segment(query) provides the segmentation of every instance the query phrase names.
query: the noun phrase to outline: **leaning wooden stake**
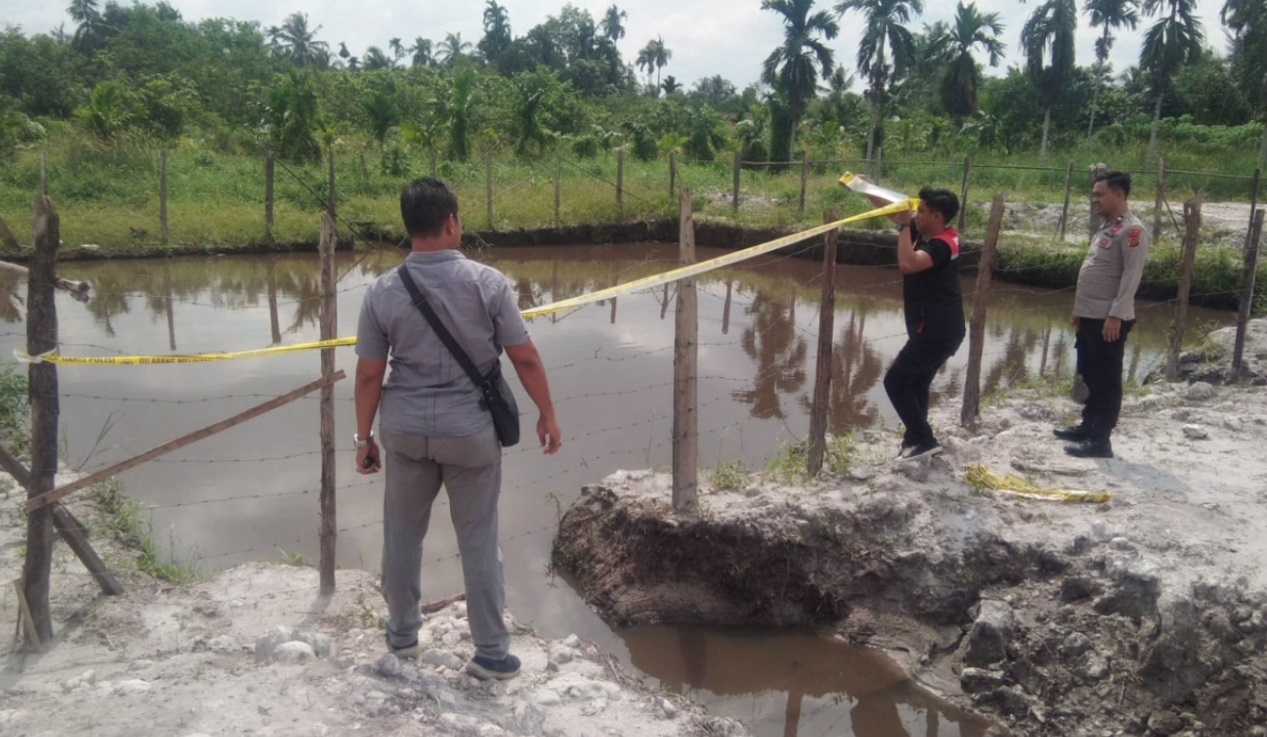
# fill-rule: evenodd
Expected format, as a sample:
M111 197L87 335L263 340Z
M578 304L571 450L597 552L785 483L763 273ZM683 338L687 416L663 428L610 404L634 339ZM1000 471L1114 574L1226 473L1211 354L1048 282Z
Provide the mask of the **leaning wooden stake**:
M835 278L839 231L831 230L825 236L823 268L823 282L813 398L809 429L809 445L807 455L807 472L810 477L816 477L821 471L826 448L826 438L830 399L830 390L833 360L833 344L835 303ZM839 208L825 213L824 223L830 223L840 219Z
M1074 161L1070 160L1067 168L1065 184L1065 194L1059 228L1059 240L1063 241L1065 237L1067 226L1069 210L1071 202L1073 178Z
M337 535L335 487L336 483L335 444L334 389L332 381L322 387L320 399L321 490L320 499L321 520L320 527L320 590L323 595L333 593L335 586L335 564ZM320 241L322 309L320 315L320 340L331 340L337 337L337 280L335 264L335 247L338 239L334 220L328 215L323 216ZM335 348L326 348L321 351L321 374L327 380L335 374Z
M37 198L34 219L34 244L28 285L27 350L33 357L52 350L58 346L58 322L55 304L55 262L60 239L60 220L50 197L42 195ZM29 403L31 410L31 482L28 488L28 504L53 489L58 463L59 384L56 365L47 363L33 363L28 368ZM30 634L42 642L48 642L52 635L51 613L49 608L50 572L54 532L52 510L31 508L27 520L26 554L23 573L23 596L30 610Z
M1243 377L1243 359L1245 340L1253 302L1259 251L1264 227L1264 210L1259 209L1254 212L1254 218L1244 255L1244 285L1241 294L1238 315L1237 328L1232 361L1232 381L1239 382Z
M115 476L125 471L259 416L296 400L331 383L347 377L341 370L329 377L322 378L214 424L161 445L139 455L83 477L56 489L28 499L26 509L31 512L53 503L73 493ZM52 365L40 363L32 366Z
M674 408L672 438L673 487L672 496L675 513L682 515L695 515L698 511L698 430L697 395L698 329L696 279L682 279L678 284L674 361ZM683 265L695 263L695 240L692 191L683 187L681 196L680 227L680 260Z
M998 193L993 199L985 241L976 279L970 328L968 365L964 388L960 421L963 426L974 426L980 415L980 382L986 326L986 315L993 270L997 257L997 248L1004 210L1004 194Z
M1178 367L1186 325L1188 306L1199 238L1201 219L1202 197L1184 203L1184 213L1186 225L1186 233L1184 239L1184 254L1181 269L1175 316L1172 324L1170 348L1166 370L1167 380L1173 382L1178 380Z

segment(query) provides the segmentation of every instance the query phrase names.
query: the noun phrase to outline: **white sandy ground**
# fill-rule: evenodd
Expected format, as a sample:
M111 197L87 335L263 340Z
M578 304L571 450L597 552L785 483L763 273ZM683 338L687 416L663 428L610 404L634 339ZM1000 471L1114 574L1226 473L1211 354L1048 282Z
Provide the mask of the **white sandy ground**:
M709 716L675 696L649 692L619 670L607 655L574 637L550 643L517 626L513 648L525 663L522 677L502 684L481 684L460 671L472 652L461 603L430 616L421 635L428 652L419 664L384 656L381 623L385 606L370 573L340 570L337 591L329 601L317 597L317 572L310 568L247 563L203 583L182 587L157 583L120 564L127 552L97 540L123 573L127 594L104 598L65 546L58 542L53 582L57 639L45 653L23 654L4 642L0 689L0 733L8 737L47 735L378 735L527 735L665 737L684 735L744 735L741 724ZM1001 529L1012 540L1042 540L1058 547L1080 535L1104 546L1127 565L1148 567L1160 574L1165 588L1183 588L1198 580L1248 591L1267 591L1267 402L1264 389L1161 384L1129 399L1114 443L1119 459L1099 461L1066 458L1050 434L1051 425L1073 419L1075 406L1066 399L1014 397L984 409L983 425L973 432L957 427L957 407L938 406L932 414L948 453L932 463L897 469L886 457L897 448L896 434L872 431L862 439L853 478L792 488L761 482L737 492L704 490L709 514L758 518L772 510L855 504L866 495L918 501L919 515L936 516L939 529ZM972 492L962 482L964 470L973 463L1022 474L1041 485L1113 491L1116 499L1107 505L1061 505ZM11 581L20 576L24 527L18 493L10 492L0 514L0 624L7 638L17 615ZM953 675L921 670L919 653L895 653L927 684L952 696L958 690ZM613 478L650 495L665 495L664 478L644 473ZM1257 321L1251 351L1258 368L1267 360L1267 321ZM71 509L87 519L93 512L82 500Z

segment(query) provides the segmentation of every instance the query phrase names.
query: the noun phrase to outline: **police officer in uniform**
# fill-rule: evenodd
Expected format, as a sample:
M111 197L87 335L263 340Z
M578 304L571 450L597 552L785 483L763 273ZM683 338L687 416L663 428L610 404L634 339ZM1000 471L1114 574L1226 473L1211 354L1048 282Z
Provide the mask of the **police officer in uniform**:
M1128 200L1131 188L1131 177L1128 173L1113 171L1098 176L1093 186L1093 199L1097 212L1104 220L1104 225L1094 236L1078 277L1072 320L1076 333L1077 367L1089 390L1080 425L1055 430L1056 437L1073 442L1064 449L1070 456L1091 458L1112 458L1111 434L1117 423L1121 408L1123 364L1126 339L1135 323L1134 299L1144 268L1151 239L1141 220L1130 211Z

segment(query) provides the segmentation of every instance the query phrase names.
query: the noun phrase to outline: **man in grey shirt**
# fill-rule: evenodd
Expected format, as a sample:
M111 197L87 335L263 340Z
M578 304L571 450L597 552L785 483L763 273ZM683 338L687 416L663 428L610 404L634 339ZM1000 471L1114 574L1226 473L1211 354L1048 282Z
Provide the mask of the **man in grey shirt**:
M1055 430L1056 437L1074 442L1064 450L1075 457L1113 458L1110 436L1117 423L1122 403L1122 377L1125 342L1135 323L1135 295L1143 274L1151 239L1142 222L1129 210L1130 174L1114 171L1097 176L1093 189L1093 199L1098 213L1104 220L1104 225L1092 238L1090 249L1079 272L1072 319L1076 332L1077 367L1089 390L1080 425Z
M442 484L446 489L462 562L469 624L476 652L466 671L481 679L510 679L519 673L520 661L509 652L510 636L503 619L505 593L498 541L498 502L501 480L501 448L488 410L481 403L481 393L414 304L395 269L376 280L365 295L359 319L355 394L357 471L365 475L378 472L383 459L371 429L381 404L380 433L386 458L384 509L383 589L388 605L387 639L390 650L402 658L419 655L421 551L433 504ZM535 429L546 454L556 454L562 442L542 360L530 338L508 279L494 268L468 260L458 251L463 232L455 193L439 179L423 178L404 187L400 209L413 247L405 264L423 295L483 376L488 374L505 349L526 391L541 412Z

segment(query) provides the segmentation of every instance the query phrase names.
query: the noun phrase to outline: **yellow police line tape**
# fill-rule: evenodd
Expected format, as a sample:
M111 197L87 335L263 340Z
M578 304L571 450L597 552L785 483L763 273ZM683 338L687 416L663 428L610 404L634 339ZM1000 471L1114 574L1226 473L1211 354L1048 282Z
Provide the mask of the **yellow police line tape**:
M765 254L839 228L846 224L911 210L918 206L918 200L909 199L900 202L802 231L723 256L632 281L609 288L523 311L523 318L531 319L695 276ZM50 363L61 365L135 365L197 363L264 357L304 351L356 345L354 337L253 350L212 354L149 356L69 357L60 355L56 350L34 356L20 349L14 349L14 357L21 363Z
M978 491L988 489L1028 499L1074 503L1101 503L1111 501L1113 497L1111 492L1101 492L1080 490L1046 489L1038 487L1026 480L1014 475L1001 476L983 465L971 465L965 473L965 481L969 486Z

